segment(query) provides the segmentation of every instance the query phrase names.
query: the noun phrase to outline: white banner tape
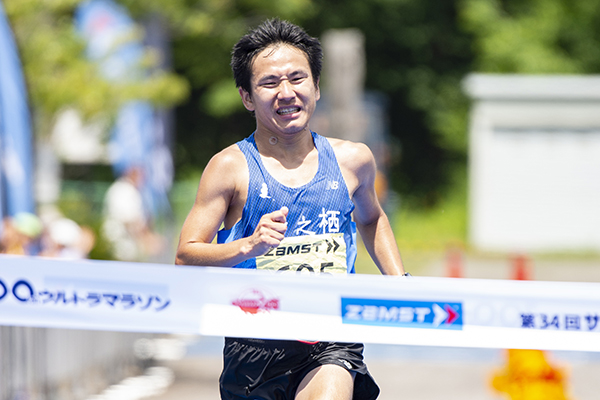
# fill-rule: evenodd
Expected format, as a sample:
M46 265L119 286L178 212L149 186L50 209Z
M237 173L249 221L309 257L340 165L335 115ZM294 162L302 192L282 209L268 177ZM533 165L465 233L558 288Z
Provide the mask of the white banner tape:
M206 335L420 345L591 351L600 351L600 283L483 280L415 277L409 278L362 275L334 276L315 276L275 273L262 271L99 261L69 261L28 257L0 256L0 324L7 325L166 333L186 333Z

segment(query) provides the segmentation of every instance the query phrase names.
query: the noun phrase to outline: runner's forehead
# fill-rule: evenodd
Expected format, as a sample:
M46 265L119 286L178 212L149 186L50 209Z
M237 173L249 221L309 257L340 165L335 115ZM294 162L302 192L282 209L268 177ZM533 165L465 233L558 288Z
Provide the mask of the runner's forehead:
M252 79L257 81L272 78L277 78L283 74L293 75L304 74L312 75L309 62L308 57L302 50L290 45L273 45L266 48L255 56L251 68L251 75Z

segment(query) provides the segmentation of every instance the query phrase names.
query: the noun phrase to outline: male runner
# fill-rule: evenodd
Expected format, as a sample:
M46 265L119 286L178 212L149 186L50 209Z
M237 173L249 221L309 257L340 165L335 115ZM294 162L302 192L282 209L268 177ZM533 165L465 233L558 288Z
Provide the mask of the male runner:
M374 188L376 170L374 157L366 145L342 140L325 138L311 131L308 125L320 95L319 88L322 54L320 43L294 24L276 19L267 21L246 35L234 46L231 65L244 106L256 116L256 131L247 138L223 150L212 158L202 174L195 203L183 226L177 253L177 264L296 271L306 270L316 273L353 273L356 254L356 226L374 261L383 274L402 275L404 271L398 249L388 220L378 202ZM323 342L311 343L296 341L226 338L220 388L222 399L301 400L309 399L372 400L378 396L379 390L363 363L362 344ZM280 246L299 245L307 251L282 256L276 248ZM324 243L335 243L335 252L324 252Z

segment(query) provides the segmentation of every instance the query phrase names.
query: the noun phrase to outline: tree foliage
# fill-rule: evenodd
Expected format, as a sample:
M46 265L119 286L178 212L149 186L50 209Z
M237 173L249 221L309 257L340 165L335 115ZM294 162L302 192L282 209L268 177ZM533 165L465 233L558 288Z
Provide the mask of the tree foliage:
M600 71L600 27L597 22L600 16L600 1L596 0L576 1L560 0L460 0L460 25L474 36L473 44L476 58L474 67L479 71L497 73L529 73L544 74L567 73L594 73Z
M187 79L193 89L201 89L204 93L199 110L213 117L224 117L241 108L236 88L232 82L229 67L230 51L235 42L252 26L269 17L294 18L311 15L312 4L311 0L204 0L200 1L184 0L151 0L142 2L135 0L121 0L134 14L141 18L149 13L160 14L166 21L169 27L173 46L173 61L176 71Z
M418 198L422 204L433 204L443 195L444 187L451 182L450 170L455 162L463 162L466 150L466 118L468 104L460 89L460 81L469 70L472 57L469 37L457 28L454 2L427 0L416 1L406 0L372 0L367 2L359 0L328 0L319 3L320 8L315 19L306 22L311 28L320 32L327 29L359 28L364 33L367 59L367 70L366 89L384 93L389 99L390 134L400 146L400 151L392 166L391 174L392 186L406 197Z
M54 115L60 110L66 107L75 107L86 117L110 117L124 103L133 99L149 100L158 106L168 107L181 101L186 97L188 89L187 81L177 75L157 69L142 81L122 83L111 83L101 76L96 65L85 58L85 43L75 30L73 23L73 12L81 0L4 0L7 14L14 30L20 52L33 109L36 118L38 134L45 134ZM145 67L151 67L159 61L149 49L144 60Z
M269 6L240 19L239 30L231 28L231 35L220 32L201 41L193 35L175 39L174 48L177 69L194 81L191 101L178 109L178 130L180 137L177 154L180 165L204 165L210 155L248 134L255 126L241 105L228 68L231 47L249 26L255 26L266 17L277 16L288 19L303 26L312 36L320 36L329 29L359 28L366 37L367 71L366 89L383 93L388 97L391 134L401 149L392 166L392 182L397 190L432 203L442 195L440 189L450 182L450 165L464 161L466 148L466 119L468 103L460 90L460 81L469 70L471 59L469 36L458 29L453 2L391 0L323 0L286 14ZM248 10L240 7L239 12Z
M329 29L360 28L366 38L367 70L366 89L386 94L389 103L390 133L400 149L391 170L392 186L406 196L419 199L422 204L431 204L444 195L444 189L453 179L455 169L464 167L466 161L468 101L461 91L461 80L471 71L503 73L595 73L600 69L600 24L600 0L573 1L565 0L368 0L119 0L140 23L150 16L159 16L167 27L171 40L172 72L157 69L146 81L119 85L102 80L93 64L84 58L84 45L73 29L73 11L82 0L3 0L18 40L34 110L46 120L63 107L76 105L86 116L110 113L130 98L142 98L164 107L176 106L177 135L175 157L178 174L202 168L212 154L248 134L254 127L254 122L240 104L229 66L230 51L234 43L251 27L270 17L280 17L304 26L311 35L320 36ZM151 50L145 60L149 67L160 62Z
M229 67L230 48L250 27L256 25L266 18L277 16L292 20L299 17L309 18L314 9L312 0L147 0L142 2L134 0L115 0L128 9L139 23L139 27L125 40L138 39L143 33L143 21L158 16L166 27L171 40L172 70L168 71L154 67L164 63L151 48L147 49L143 64L151 73L144 81L121 83L108 82L100 75L97 66L85 58L85 44L75 30L73 23L74 10L85 0L4 0L9 18L18 42L39 134L48 133L53 116L64 107L75 107L87 118L102 117L110 119L122 104L132 99L148 100L159 107L177 107L177 143L176 161L180 171L185 171L190 164L198 168L205 164L209 155L221 149L242 131L246 134L248 124L242 118L242 130L237 127L242 109Z
M231 0L227 1L213 0L214 1L189 2L189 6L205 17L195 17L207 21L203 29L178 29L186 24L186 15L169 17L172 32L173 64L176 72L188 79L192 88L188 101L176 109L177 133L177 142L175 150L176 169L179 176L184 176L204 166L213 154L248 135L256 127L253 119L243 107L229 67L231 49L241 36L267 18L277 17L299 23L314 16L317 11L316 2L309 0Z

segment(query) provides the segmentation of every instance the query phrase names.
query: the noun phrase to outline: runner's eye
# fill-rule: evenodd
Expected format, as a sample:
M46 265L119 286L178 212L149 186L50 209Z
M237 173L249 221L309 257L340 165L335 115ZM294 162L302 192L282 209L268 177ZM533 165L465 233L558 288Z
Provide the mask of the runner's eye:
M303 76L298 76L291 79L291 82L295 84L298 84L303 82L307 77L302 75Z

